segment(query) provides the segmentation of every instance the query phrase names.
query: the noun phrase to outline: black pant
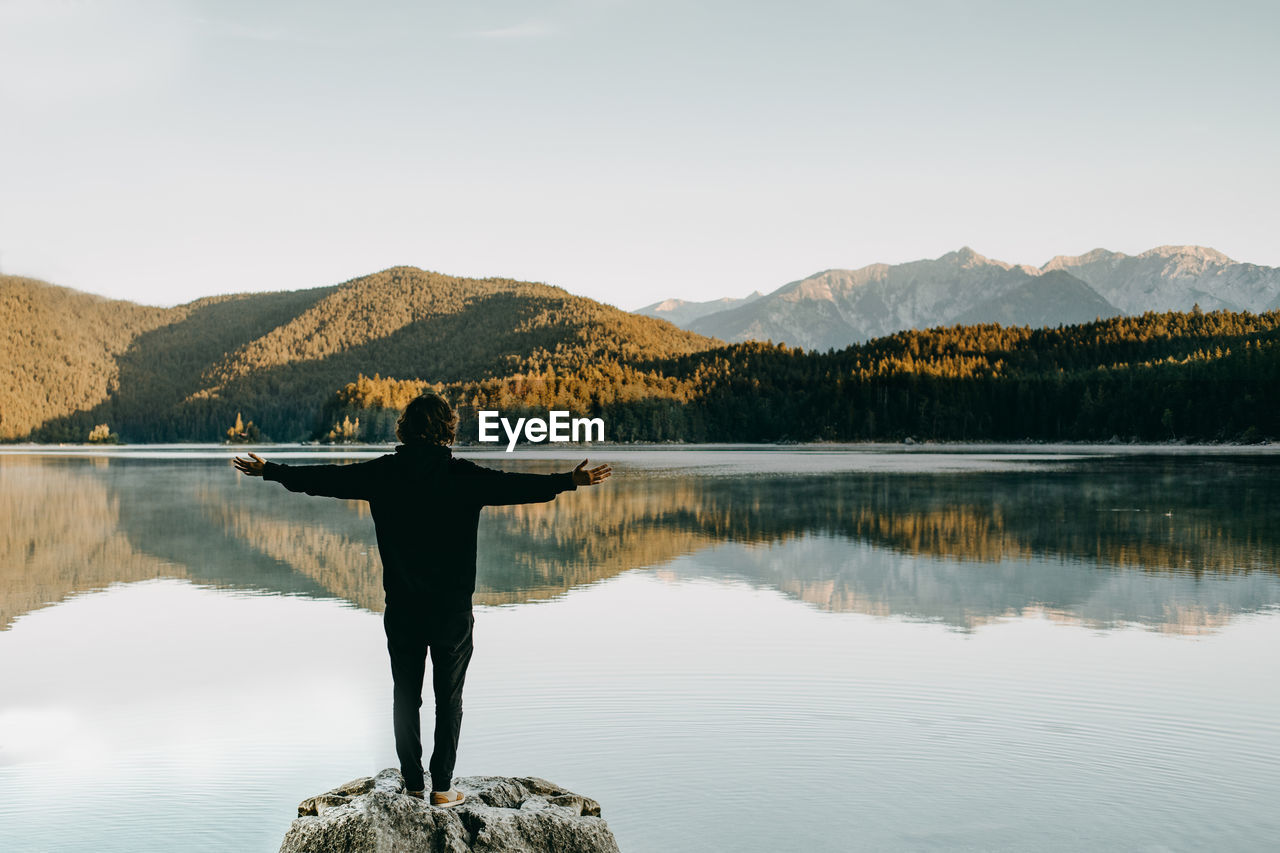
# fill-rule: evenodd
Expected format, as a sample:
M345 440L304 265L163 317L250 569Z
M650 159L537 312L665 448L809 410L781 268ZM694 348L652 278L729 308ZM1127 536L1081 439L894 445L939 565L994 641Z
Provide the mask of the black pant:
M424 788L420 726L420 711L426 659L429 648L432 661L432 683L435 700L434 748L429 765L433 791L448 791L451 785L462 716L462 693L466 671L473 652L472 635L475 618L469 610L441 616L433 616L418 608L388 606L384 618L393 678L393 715L396 749L407 790L420 790Z

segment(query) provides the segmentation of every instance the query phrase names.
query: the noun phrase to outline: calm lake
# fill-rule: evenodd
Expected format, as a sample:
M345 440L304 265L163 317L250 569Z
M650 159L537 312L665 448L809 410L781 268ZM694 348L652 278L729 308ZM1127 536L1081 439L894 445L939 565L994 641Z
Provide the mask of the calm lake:
M545 504L484 510L474 643L457 775L538 775L597 799L623 851L1024 850L1274 850L1280 832L1280 454L1271 449L993 448L942 451L930 447L617 449L461 454L506 470L565 471L583 456L615 466L610 482ZM305 496L235 474L225 447L135 447L115 450L10 448L0 454L0 846L6 851L275 851L302 798L395 764L378 550L365 504ZM369 458L386 451L261 447L267 459L300 463Z

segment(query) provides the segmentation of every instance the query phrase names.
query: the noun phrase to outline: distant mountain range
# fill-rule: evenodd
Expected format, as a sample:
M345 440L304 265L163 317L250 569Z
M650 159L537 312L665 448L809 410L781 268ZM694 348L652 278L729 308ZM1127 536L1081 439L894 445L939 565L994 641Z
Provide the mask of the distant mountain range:
M812 349L840 348L904 330L992 322L1008 325L1053 326L1150 311L1189 310L1196 305L1206 311L1222 309L1259 312L1280 308L1280 268L1240 263L1215 250L1196 246L1162 246L1135 256L1099 249L1080 256L1057 256L1039 268L989 259L966 247L936 259L894 265L875 264L855 270L827 270L783 286L768 294L695 303L673 298L637 309L636 313L668 320L681 328L730 341L767 340Z

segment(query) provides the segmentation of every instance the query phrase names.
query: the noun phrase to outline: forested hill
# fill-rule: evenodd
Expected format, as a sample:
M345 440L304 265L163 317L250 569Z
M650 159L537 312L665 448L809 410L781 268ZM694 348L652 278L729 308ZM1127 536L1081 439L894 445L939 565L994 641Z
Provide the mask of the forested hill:
M431 382L456 382L552 369L570 372L587 364L670 357L710 348L719 342L546 285L501 279L465 279L399 266L338 285L297 291L216 296L168 309L106 299L28 279L0 276L0 323L6 331L0 361L0 440L83 441L96 424L105 424L125 441L222 440L240 412L268 437L282 440L312 437L319 413L338 389L364 372L418 377Z
M96 406L106 397L107 389L117 374L117 361L136 339L170 320L174 310L151 307L101 297L16 276L0 276L0 439L22 438L49 419Z

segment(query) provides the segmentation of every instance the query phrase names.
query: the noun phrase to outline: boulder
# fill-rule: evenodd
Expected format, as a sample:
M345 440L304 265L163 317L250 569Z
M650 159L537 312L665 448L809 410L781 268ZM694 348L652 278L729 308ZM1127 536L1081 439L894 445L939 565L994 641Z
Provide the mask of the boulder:
M374 776L358 779L304 800L280 848L280 853L403 853L418 851L461 853L468 851L514 851L518 853L618 853L618 846L596 802L537 777L461 777L454 780L454 788L466 794L465 804L443 809L406 794L402 776L396 769L386 769Z

